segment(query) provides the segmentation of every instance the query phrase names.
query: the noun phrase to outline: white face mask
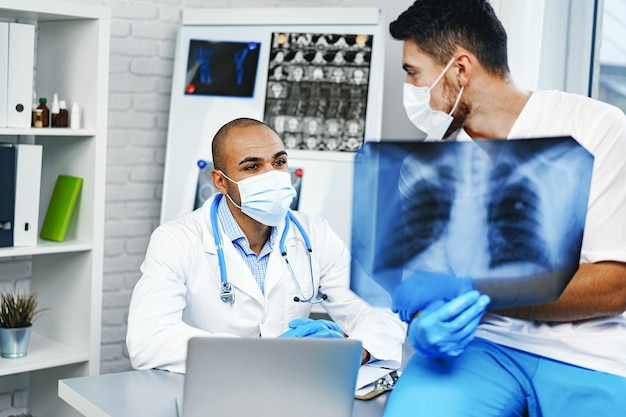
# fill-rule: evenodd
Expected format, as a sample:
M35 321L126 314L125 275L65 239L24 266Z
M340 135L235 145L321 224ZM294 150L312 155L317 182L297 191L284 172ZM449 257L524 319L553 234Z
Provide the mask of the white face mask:
M241 206L237 205L227 193L227 196L231 202L245 214L257 221L268 226L277 226L285 217L296 192L291 183L290 173L273 170L272 171L247 178L237 182L231 179L220 171L221 174L230 181L238 185L241 202Z
M418 87L406 82L404 83L403 100L404 107L408 117L413 124L421 131L427 134L426 140L442 139L452 122L454 113L462 95L464 87L462 86L452 109L448 114L431 108L430 103L431 96L430 92L443 77L455 60L452 58L441 73L430 87Z

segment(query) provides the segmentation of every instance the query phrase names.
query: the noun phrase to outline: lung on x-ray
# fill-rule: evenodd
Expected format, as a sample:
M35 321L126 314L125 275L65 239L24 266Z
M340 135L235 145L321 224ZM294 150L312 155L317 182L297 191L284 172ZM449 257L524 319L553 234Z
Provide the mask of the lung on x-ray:
M594 157L571 137L550 138L509 140L481 140L465 142L369 142L356 154L354 182L352 242L352 289L373 305L389 307L396 286L416 271L425 270L474 279L476 288L492 297L491 308L502 308L553 301L557 299L578 268Z

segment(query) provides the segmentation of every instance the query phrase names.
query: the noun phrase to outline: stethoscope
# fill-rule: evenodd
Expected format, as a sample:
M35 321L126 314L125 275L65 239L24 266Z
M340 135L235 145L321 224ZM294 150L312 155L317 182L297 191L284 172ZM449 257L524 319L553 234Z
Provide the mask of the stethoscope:
M301 297L295 296L293 302L307 302L313 304L317 304L328 299L327 295L318 291L317 298L315 293L312 263L312 249L310 240L304 228L291 211L288 211L285 220L285 226L279 244L279 249ZM309 260L309 267L310 271L312 294L308 297L305 296L296 276L287 257L287 252L285 246L285 242L290 226L291 221L295 224L301 235L305 243ZM226 269L226 265L220 236L218 228L217 211L219 203L224 194L217 194L213 201L210 212L211 225L217 251L220 274L222 287L220 293L220 299L224 302L234 303L234 292L232 286L228 281Z

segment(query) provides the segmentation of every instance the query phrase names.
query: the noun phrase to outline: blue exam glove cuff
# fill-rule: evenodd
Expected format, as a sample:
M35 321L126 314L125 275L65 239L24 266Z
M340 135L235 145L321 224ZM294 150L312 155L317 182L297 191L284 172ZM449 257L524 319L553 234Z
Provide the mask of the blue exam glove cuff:
M400 319L406 323L410 323L416 313L435 301L450 301L458 296L474 289L473 279L470 277L456 277L451 275L427 271L415 271L412 275L405 280L397 287L392 300L392 311L398 314Z
M291 329L278 336L279 338L290 337L298 337L335 338L342 338L344 337L339 326L335 323L331 321L322 319L314 320L307 318L298 318L290 321L288 325Z

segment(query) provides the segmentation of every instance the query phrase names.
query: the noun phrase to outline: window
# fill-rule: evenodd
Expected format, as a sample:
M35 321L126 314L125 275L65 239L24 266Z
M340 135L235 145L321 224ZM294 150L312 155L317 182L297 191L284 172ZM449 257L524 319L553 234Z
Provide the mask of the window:
M626 112L626 45L623 41L626 37L626 22L623 18L626 14L626 0L605 0L600 2L601 6L599 17L598 33L596 37L596 46L598 50L598 57L599 67L596 90L598 99L615 105Z

